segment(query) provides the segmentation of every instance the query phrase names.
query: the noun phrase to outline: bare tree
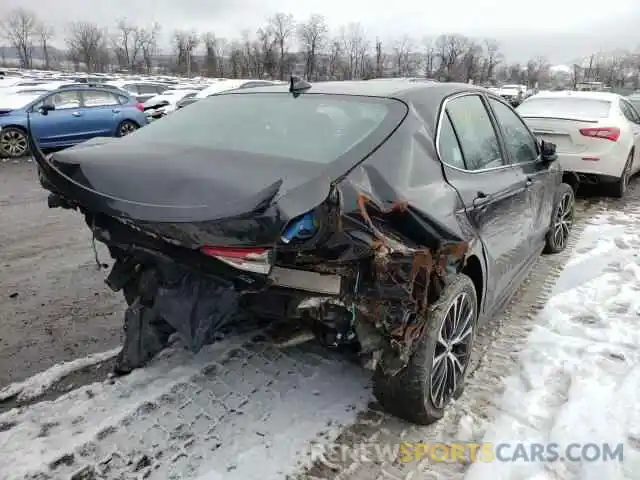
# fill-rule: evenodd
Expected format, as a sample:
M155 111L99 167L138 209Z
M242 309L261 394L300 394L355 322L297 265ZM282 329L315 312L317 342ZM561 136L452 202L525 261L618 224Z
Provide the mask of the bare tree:
M144 28L140 30L141 44L141 51L146 73L151 73L153 68L153 59L156 55L158 51L158 38L161 28L157 22L154 22L150 28Z
M125 68L132 72L136 71L138 64L138 60L141 56L144 37L144 33L142 29L136 25L130 22L125 17L116 22L116 31L112 39L113 48L120 67Z
M51 53L50 48L50 42L54 36L55 33L53 27L44 23L40 22L37 25L36 32L42 52L44 63L44 68L48 70L51 69L52 63Z
M459 79L467 83L469 83L478 80L480 76L481 62L483 54L483 47L472 40L468 40L464 51L462 55L462 75Z
M249 30L244 30L242 33L242 78L253 77L262 77L262 65L260 61L260 46L257 40L252 37Z
M279 65L278 55L276 53L276 38L273 29L269 26L262 28L257 30L257 42L259 46L257 54L261 61L263 66L263 72L272 78L276 76Z
M66 41L68 48L70 59L76 64L83 64L88 72L96 72L105 71L110 64L109 53L107 45L107 31L99 27L97 24L89 22L74 22L69 25Z
M199 43L199 35L194 31L188 31L176 30L174 33L174 46L177 57L177 71L184 74L188 77L190 77L194 66L193 55Z
M312 14L309 18L306 23L301 23L298 28L298 34L303 50L305 65L305 77L310 80L313 76L317 81L317 57L319 52L324 46L326 39L328 28L325 18L321 15L316 14Z
M542 57L535 57L527 62L526 71L526 81L529 87L536 87L539 83L547 78L549 73L549 64L546 58Z
M438 57L434 41L430 38L424 38L423 42L424 48L424 73L426 78L432 78L436 72L437 66Z
M341 28L341 38L345 56L346 56L346 62L344 68L344 78L348 80L359 78L362 76L362 68L361 61L366 53L367 45L363 27L358 23L351 23Z
M384 66L386 58L386 54L384 53L382 41L378 38L376 38L375 47L375 56L376 54L375 62L375 77L380 78L384 76Z
M213 32L209 32L203 35L203 40L205 51L204 67L207 76L216 77L218 72L218 64L222 60L218 58L218 51L217 44L218 40L216 36Z
M242 44L238 40L231 42L229 55L230 73L233 78L239 78L242 73L244 61L244 57Z
M409 76L412 72L411 57L413 42L406 34L401 39L397 41L393 48L394 56L395 74L400 77Z
M485 62L485 66L483 74L483 80L487 81L491 81L495 75L495 71L496 67L502 59L502 55L499 50L500 46L499 42L495 40L491 39L484 39L484 47L486 55Z
M342 49L343 42L339 39L335 39L331 42L327 70L327 80L337 80L337 74L340 68L341 60L342 60L343 48Z
M37 34L38 23L35 15L32 11L22 8L17 8L9 12L5 21L1 23L1 27L3 36L16 51L22 68L32 68L34 40Z
M442 80L451 81L458 79L460 61L461 57L464 53L468 43L468 39L462 35L456 34L447 34L439 36L436 40L435 45L440 61L439 70L439 74Z
M293 15L281 13L278 13L269 19L270 28L271 27L275 36L275 40L279 50L279 57L278 61L279 69L279 79L284 81L285 75L285 69L286 65L285 58L288 46L288 42L291 36L295 31L295 23Z

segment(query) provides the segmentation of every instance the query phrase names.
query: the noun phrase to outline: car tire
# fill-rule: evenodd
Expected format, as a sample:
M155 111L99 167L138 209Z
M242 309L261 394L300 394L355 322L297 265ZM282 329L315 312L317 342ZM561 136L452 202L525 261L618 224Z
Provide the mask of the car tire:
M28 139L26 131L20 128L14 127L5 127L0 130L0 157L11 158L20 158L26 156L29 152Z
M409 422L422 425L434 423L442 417L447 406L453 398L458 398L462 393L467 372L477 325L478 305L474 284L468 276L461 274L445 287L436 306L426 314L426 327L417 343L417 347L405 368L395 375L387 374L379 363L373 377L373 394L385 411ZM463 342L456 343L453 349L442 344L442 338L460 337L464 333ZM462 321L458 318L458 328L456 333L453 320L456 312L463 316ZM438 394L438 377L444 374L442 393ZM458 374L454 383L453 376L449 377L447 367ZM449 355L454 355L459 363L457 368ZM384 364L384 355L380 362Z
M133 132L139 128L138 124L132 121L128 120L123 120L118 126L116 133L116 137L123 137Z
M573 188L569 184L562 183L559 188L557 198L554 205L551 223L549 230L546 235L544 253L551 254L559 253L566 248L570 233L573 225L575 209L575 193Z
M630 179L633 161L633 150L629 155L621 176L616 182L610 185L610 195L615 198L622 198L625 196Z

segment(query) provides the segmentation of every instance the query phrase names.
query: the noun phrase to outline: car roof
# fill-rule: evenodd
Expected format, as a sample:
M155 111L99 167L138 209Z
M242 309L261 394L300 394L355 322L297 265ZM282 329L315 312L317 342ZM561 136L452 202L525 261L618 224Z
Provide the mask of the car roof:
M389 79L385 81L370 81L366 80L356 81L334 81L313 83L307 92L315 94L328 94L395 98L415 103L427 104L436 101L438 105L444 97L454 94L469 91L489 92L486 89L469 84L461 83L418 82L407 79ZM259 86L246 90L233 91L227 93L244 94L267 92L287 92L290 86L286 85Z
M559 91L557 92L541 92L529 98L528 100L539 98L571 98L588 99L606 101L614 101L623 97L621 95L610 92L584 91Z
M122 79L115 80L111 80L103 82L110 85L114 85L137 84L142 84L161 85L165 85L164 82L148 80Z

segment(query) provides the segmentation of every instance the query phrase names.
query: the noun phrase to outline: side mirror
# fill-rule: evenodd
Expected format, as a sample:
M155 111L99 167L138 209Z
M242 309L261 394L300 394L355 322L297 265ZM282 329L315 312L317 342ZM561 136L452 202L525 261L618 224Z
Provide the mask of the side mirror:
M543 141L545 140L540 140L540 150L541 160L545 163L550 163L557 160L556 147L554 143Z
M50 104L45 104L38 108L39 113L46 116L51 111L55 110L55 106Z

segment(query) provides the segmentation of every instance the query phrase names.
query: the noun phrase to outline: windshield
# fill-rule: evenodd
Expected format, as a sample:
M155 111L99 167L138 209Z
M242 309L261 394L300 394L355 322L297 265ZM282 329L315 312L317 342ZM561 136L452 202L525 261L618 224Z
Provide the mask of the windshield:
M520 115L526 117L543 117L572 118L583 119L581 118L596 119L608 117L611 107L611 102L607 100L583 98L559 97L557 98L531 98L520 105L517 110Z
M361 143L372 144L371 149L375 148L402 120L406 112L406 106L401 102L389 99L339 95L305 94L295 99L290 93L250 93L246 94L222 94L198 101L186 109L179 110L162 121L151 124L121 139L125 142L147 141L156 143L167 142L183 144L191 147L242 152L319 163L331 163Z
M23 107L27 105L41 96L41 94L34 94L31 92L25 93L18 95L14 94L6 95L0 95L0 109L6 110L7 109L18 109Z

